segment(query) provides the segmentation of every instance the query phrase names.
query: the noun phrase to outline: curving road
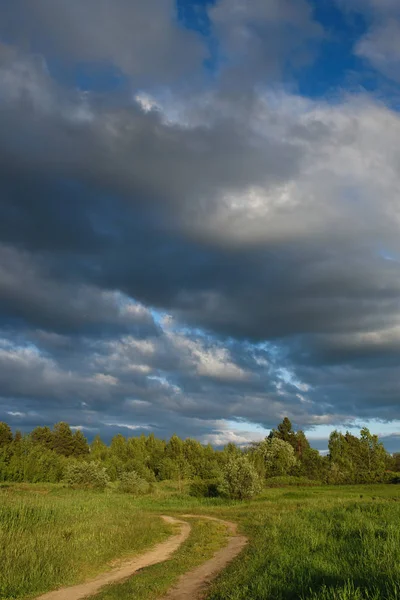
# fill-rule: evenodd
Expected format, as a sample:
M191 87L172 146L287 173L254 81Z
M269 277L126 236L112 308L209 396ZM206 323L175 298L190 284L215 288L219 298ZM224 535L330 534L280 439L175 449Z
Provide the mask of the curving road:
M104 586L126 580L139 570L169 559L172 555L189 536L192 527L188 522L168 516L161 516L168 523L179 525L180 529L179 533L174 535L151 550L126 562L111 571L102 574L90 581L70 587L66 587L47 593L36 598L36 600L79 600L97 593ZM235 523L203 515L183 515L182 519L189 518L204 519L216 521L225 525L230 533L227 545L216 553L213 557L198 567L181 576L176 585L167 592L160 600L195 600L203 597L209 584L219 572L223 570L243 549L248 541L246 537L237 533L237 527Z

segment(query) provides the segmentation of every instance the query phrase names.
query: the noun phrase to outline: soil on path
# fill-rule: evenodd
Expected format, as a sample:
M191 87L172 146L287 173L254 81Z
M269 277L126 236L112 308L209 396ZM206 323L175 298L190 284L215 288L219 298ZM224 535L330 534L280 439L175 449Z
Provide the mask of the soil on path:
M100 575L88 582L50 592L35 599L37 600L79 600L97 593L103 586L125 580L141 569L164 561L171 557L171 556L189 536L191 528L188 523L168 516L161 516L166 522L180 526L180 532L161 543L151 550L124 563L119 567L109 572Z
M88 582L50 592L36 598L36 600L79 600L95 594L104 586L126 580L139 570L169 559L172 555L189 536L191 529L190 523L168 516L161 516L166 522L180 526L180 532L159 544L153 549L124 563L111 571L103 574ZM230 534L227 545L220 550L210 559L198 567L181 576L176 585L169 590L160 600L199 600L204 597L210 583L243 549L248 541L245 536L237 533L237 524L232 522L204 515L182 515L182 519L189 518L212 520L224 524L227 528Z
M237 524L232 522L223 520L213 517L201 515L182 515L182 518L202 518L219 522L225 525L230 533L230 535L227 545L220 550L209 560L193 570L181 576L176 585L167 592L160 600L199 600L205 597L209 586L212 581L244 548L248 541L247 537L237 533Z

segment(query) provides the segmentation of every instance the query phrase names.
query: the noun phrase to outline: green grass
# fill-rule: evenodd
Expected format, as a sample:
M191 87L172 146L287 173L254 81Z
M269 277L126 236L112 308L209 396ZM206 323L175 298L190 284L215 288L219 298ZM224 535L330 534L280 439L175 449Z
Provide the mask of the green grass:
M47 494L42 495L36 486L27 486L27 491L18 492L16 486L0 493L0 598L21 598L82 579L103 568L113 558L139 551L164 537L168 530L156 517L160 514L180 515L186 512L211 515L235 521L251 540L247 548L219 577L210 590L208 600L400 600L400 486L390 485L326 487L286 487L269 489L250 503L217 499L199 499L178 493L174 484L163 482L153 495L135 499L114 493L75 492L57 487L46 487ZM171 560L142 571L126 583L106 588L95 600L150 600L163 594L180 575L210 557L222 543L225 533L218 524L195 520L192 535Z
M218 549L225 545L227 536L226 528L221 524L208 521L191 519L192 529L190 537L175 554L171 560L145 569L122 584L115 584L107 587L95 597L95 600L119 600L123 599L148 600L154 600L165 594L169 588L175 584L180 576L212 557Z
M2 486L0 492L0 598L4 600L34 596L52 589L84 580L109 567L109 563L117 558L133 555L166 538L171 532L171 528L155 515L146 513L134 505L130 496L69 490L54 486Z
M264 600L394 600L400 598L400 490L394 486L359 487L279 490L272 490L265 493L263 498L241 509L232 509L231 517L240 520L251 539L251 543L245 553L221 575L208 596L209 600Z

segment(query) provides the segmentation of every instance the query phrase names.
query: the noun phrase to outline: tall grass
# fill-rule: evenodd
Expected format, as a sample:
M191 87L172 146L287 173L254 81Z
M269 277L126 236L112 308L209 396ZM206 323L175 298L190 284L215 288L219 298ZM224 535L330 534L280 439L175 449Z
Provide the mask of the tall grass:
M250 546L243 556L223 574L213 588L209 596L210 600L267 600L394 600L400 598L400 501L400 497L388 497L386 491L382 498L359 495L356 501L351 489L346 499L346 489L342 487L342 499L338 498L333 490L325 489L325 494L300 491L280 492L280 502L268 502L248 507L248 515L242 514L242 520L252 539ZM396 495L396 488L391 488L392 495Z
M211 589L208 600L400 600L400 487L387 485L328 487L290 487L269 489L261 496L250 502L228 501L217 498L201 499L178 493L175 485L165 483L157 487L153 495L134 499L126 495L75 491L59 488L27 486L26 493L15 487L0 492L0 599L29 597L89 577L115 558L138 552L165 537L169 529L157 518L158 514L203 513L236 521L251 540L246 550L218 579ZM215 525L196 523L192 536L171 561L151 568L125 584L104 590L100 597L106 599L155 598L181 573L206 557L220 544L223 534Z
M95 596L94 600L155 600L161 597L176 583L180 576L186 573L209 559L226 543L227 533L225 526L214 522L190 519L192 527L191 535L169 561L155 565L143 570L126 582L109 586Z
M0 598L4 600L31 596L82 580L95 574L107 566L112 560L137 553L168 536L172 530L155 515L150 515L135 506L129 496L62 490L52 493L51 488L38 489L31 485L28 492L18 492L18 488L0 489Z

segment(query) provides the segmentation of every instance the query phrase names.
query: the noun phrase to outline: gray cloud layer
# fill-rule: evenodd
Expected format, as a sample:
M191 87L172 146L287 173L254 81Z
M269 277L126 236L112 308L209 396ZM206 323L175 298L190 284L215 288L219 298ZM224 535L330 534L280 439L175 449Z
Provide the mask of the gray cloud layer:
M232 12L222 0L208 14L227 57L220 87L186 89L176 85L178 75L200 66L207 52L198 35L182 28L169 17L173 7L164 3L107 2L59 3L40 0L24 12L19 2L0 6L10 36L0 48L0 389L2 418L27 426L64 418L93 430L115 431L121 425L159 428L160 432L229 438L225 421L244 420L270 427L288 413L298 426L335 425L357 419L399 419L400 259L398 195L400 119L397 114L368 96L340 97L335 103L307 100L276 87L254 86L266 75L274 79L296 46L302 45L305 61L322 32L306 2L236 3ZM48 65L54 55L63 60L112 65L129 79L132 91L122 95L68 90ZM264 44L271 27L281 34ZM170 88L146 85L146 78Z

